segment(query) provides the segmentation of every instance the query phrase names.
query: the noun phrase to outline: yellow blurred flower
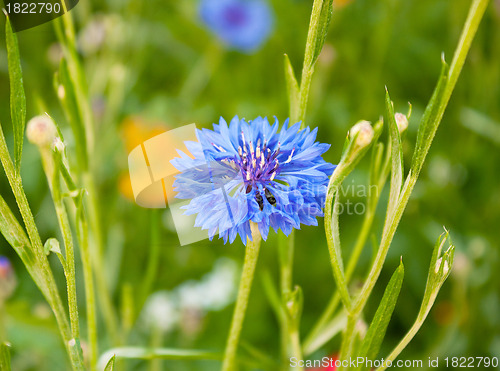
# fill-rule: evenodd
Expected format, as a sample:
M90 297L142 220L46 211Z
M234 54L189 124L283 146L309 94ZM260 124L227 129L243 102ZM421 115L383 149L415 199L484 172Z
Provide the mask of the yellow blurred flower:
M124 141L125 148L128 154L135 148L149 139L165 132L170 129L165 123L159 122L149 122L142 118L137 116L133 116L125 118L121 125L121 135ZM121 194L126 198L135 202L129 173L128 171L121 174L118 181L118 187Z
M342 7L347 5L351 3L352 2L354 1L352 0L335 0L333 1L334 5L334 6L338 7Z

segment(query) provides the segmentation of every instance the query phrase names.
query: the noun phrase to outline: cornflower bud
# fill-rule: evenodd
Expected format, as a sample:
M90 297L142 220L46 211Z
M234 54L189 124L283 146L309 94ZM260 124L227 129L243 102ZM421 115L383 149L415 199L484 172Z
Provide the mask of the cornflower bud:
M446 276L449 271L449 264L447 260L444 261L443 272L443 276ZM438 273L441 265L442 263L442 259L443 259L442 257L437 260L435 268L435 273Z
M353 126L349 132L350 138L352 140L356 139L355 145L360 148L363 148L369 145L373 139L374 135L374 131L372 126L370 122L364 120L360 121Z
M395 120L400 134L407 130L408 126L408 120L407 116L401 113L396 113L395 116Z
M33 118L28 122L26 132L27 137L30 142L40 147L47 147L52 145L58 134L55 124L51 118L47 115L41 115Z

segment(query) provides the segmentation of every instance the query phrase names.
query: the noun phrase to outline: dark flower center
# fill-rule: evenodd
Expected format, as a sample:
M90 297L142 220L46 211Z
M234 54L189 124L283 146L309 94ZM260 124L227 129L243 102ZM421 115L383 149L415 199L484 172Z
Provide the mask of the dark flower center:
M247 144L243 131L241 134L243 145L238 147L238 155L236 158L221 160L236 170L240 171L243 179L246 192L248 195L254 188L256 191L255 198L261 210L264 208L263 197L266 197L267 201L272 205L276 205L276 198L266 186L272 182L279 173L279 167L280 163L277 157L280 153L280 143L278 143L278 148L273 151L267 147L267 139L262 143L260 137L255 146L250 140ZM225 152L224 149L212 143L212 144L219 152ZM290 162L294 152L293 150L285 163ZM262 195L259 189L259 184L263 185L264 194Z
M276 198L265 185L273 181L279 172L279 161L277 158L280 152L280 143L278 143L278 148L272 152L267 146L267 139L262 143L260 137L254 147L253 141L246 142L243 131L241 134L243 145L238 148L239 159L238 164L245 183L247 195L254 188L256 192L255 198L261 210L263 210L263 197L266 197L267 201L272 205L276 205ZM259 183L264 186L264 196L260 192L258 186Z

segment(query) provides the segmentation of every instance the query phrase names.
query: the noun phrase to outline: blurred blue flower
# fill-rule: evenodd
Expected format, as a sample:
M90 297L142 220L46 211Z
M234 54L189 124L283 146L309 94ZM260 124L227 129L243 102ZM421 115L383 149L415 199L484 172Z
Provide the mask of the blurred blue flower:
M201 0L200 9L201 18L208 28L213 32L225 43L230 47L247 53L254 51L262 45L267 39L272 29L273 21L273 16L272 11L266 1L262 0Z
M179 199L190 199L189 205L184 206L187 215L196 215L195 226L207 230L211 240L218 231L221 238L232 243L238 234L245 245L247 237L251 239L250 221L257 223L263 239L267 238L271 226L276 232L280 229L287 235L295 228L300 230L300 224L309 225L317 225L316 216L323 216L322 209L324 205L329 177L335 168L332 164L325 162L321 155L329 149L330 145L316 142L317 128L311 131L308 127L300 131L300 122L288 127L287 119L280 131L278 119L271 125L266 118L259 117L248 122L235 116L228 126L222 117L218 124L213 124L214 130L204 129L196 131L199 142L185 142L186 146L193 158L179 150L180 157L171 161L172 165L181 172L175 177L174 188Z
M13 268L9 259L4 256L0 256L0 303L6 299L11 296L15 289L17 284Z

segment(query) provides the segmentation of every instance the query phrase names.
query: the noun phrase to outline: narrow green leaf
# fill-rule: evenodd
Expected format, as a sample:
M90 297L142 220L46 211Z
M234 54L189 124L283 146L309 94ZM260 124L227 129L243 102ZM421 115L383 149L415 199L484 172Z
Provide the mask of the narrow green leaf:
M286 83L287 88L290 111L290 119L295 121L298 116L300 90L293 67L287 54L284 54L284 64Z
M404 275L404 267L402 261L398 268L397 268L387 286L382 299L372 322L364 339L358 356L374 360L379 351L398 298L402 284ZM366 367L361 367L362 370L369 369Z
M324 0L321 7L320 14L318 21L317 39L316 39L314 52L313 55L313 65L320 54L325 43L329 27L333 12L333 0Z
M443 55L441 73L437 84L432 96L427 106L420 122L417 136L417 140L413 156L411 167L411 171L416 177L419 174L434 137L439 124L440 119L439 115L440 107L442 103L448 82L449 67L445 61Z
M386 105L386 113L389 124L390 139L391 147L391 175L390 190L389 203L387 215L387 219L392 217L392 211L396 209L399 201L399 197L401 190L403 175L403 157L400 133L399 132L395 119L394 108L388 91L386 88L386 97L385 101Z
M32 251L30 242L25 232L9 207L0 195L0 232L18 255L29 273L44 294L47 294L47 288L45 285L40 273L38 263Z
M10 352L10 344L6 343L2 343L0 346L0 370L5 371L11 371Z
M117 356L113 355L109 361L104 369L104 371L112 371L114 370L115 358Z
M8 65L10 85L10 102L11 118L13 127L14 141L14 156L16 173L19 174L22 155L23 144L26 119L26 99L25 95L18 43L17 37L13 31L8 14L4 11L6 18L6 44L8 56Z
M9 244L11 245L22 260L24 264L33 265L34 261L33 255L30 250L30 242L23 229L4 199L0 195L0 232Z

